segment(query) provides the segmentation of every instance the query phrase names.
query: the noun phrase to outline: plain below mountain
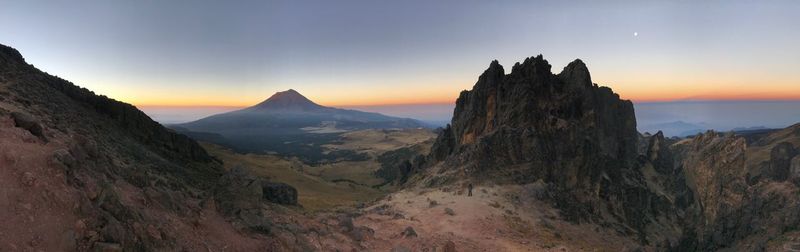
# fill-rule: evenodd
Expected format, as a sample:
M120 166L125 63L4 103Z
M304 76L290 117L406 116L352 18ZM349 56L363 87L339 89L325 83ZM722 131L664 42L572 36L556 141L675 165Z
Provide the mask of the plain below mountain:
M349 131L367 129L401 129L427 127L424 123L413 119L393 117L380 114L322 106L313 102L293 89L274 94L266 100L254 106L239 110L211 116L196 121L170 126L174 129L197 139L223 145L241 152L274 153L291 156L296 156L313 163L345 159L351 160L360 158L357 154L350 152L326 152L319 146L338 140L340 134Z

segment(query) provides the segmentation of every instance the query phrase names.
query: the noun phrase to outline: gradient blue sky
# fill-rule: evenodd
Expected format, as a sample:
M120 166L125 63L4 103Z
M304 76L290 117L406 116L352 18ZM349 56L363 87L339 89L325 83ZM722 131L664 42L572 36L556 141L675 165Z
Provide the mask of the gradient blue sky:
M19 49L31 64L102 94L138 105L219 105L242 106L256 103L277 91L293 88L321 104L334 106L418 103L452 103L460 90L469 89L492 59L497 59L507 68L528 56L543 54L557 72L576 57L588 63L594 81L613 88L625 98L643 101L689 99L800 99L800 1L680 1L666 2L644 1L579 2L541 1L185 1L2 1L0 43Z

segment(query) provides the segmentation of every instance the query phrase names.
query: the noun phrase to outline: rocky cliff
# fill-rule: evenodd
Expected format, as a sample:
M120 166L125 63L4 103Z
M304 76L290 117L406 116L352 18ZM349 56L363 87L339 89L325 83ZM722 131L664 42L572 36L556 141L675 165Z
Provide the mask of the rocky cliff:
M516 64L508 75L497 61L492 62L489 67L479 78L472 90L462 92L457 100L451 125L442 131L427 161L429 165L441 163L442 174L460 174L473 181L487 181L503 183L530 183L540 180L551 186L552 203L560 208L567 218L576 221L597 221L622 224L617 230L639 236L643 242L662 242L657 237L646 238L646 226L660 222L658 217L675 218L671 202L673 198L671 192L650 190L641 169L643 165L662 166L658 158L638 160L638 137L632 102L620 99L611 89L593 84L587 66L580 60L573 61L558 74L551 73L551 65L540 55ZM428 183L450 179L446 176L434 176ZM672 223L658 223L662 226Z
M792 239L797 239L796 231L800 225L800 202L797 197L800 178L800 159L795 150L800 144L800 124L769 134L750 144L746 141L745 137L731 133L708 132L676 143L671 148L679 169L684 171L687 185L693 190L695 199L689 209L685 225L687 230L678 250L713 250L723 248L730 248L741 251L781 250Z
M497 61L492 62L471 90L462 92L456 102L452 123L442 130L425 161L408 169L411 174L420 174L409 179L416 185L431 186L466 183L505 184L545 184L546 193L539 193L570 221L599 223L618 233L634 237L644 246L658 250L714 250L732 246L738 250L762 250L768 247L769 237L778 237L798 227L796 191L798 150L793 129L773 133L756 140L750 147L744 137L731 134L710 133L680 141L665 138L661 132L651 135L640 135L637 131L632 102L620 99L611 89L593 84L586 66L580 59L570 63L558 74L553 74L549 63L540 55L515 64L509 74Z

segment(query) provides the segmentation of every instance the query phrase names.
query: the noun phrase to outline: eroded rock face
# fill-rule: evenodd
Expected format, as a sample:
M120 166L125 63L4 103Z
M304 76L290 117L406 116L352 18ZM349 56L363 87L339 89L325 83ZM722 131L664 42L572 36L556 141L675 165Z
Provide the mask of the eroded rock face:
M770 153L769 170L767 176L772 179L776 181L784 181L788 179L790 175L791 171L791 163L792 159L796 156L798 152L792 144L787 142L782 142L773 147Z
M714 250L736 244L738 250L764 250L767 239L797 228L797 186L785 180L800 181L800 162L798 158L798 125L779 132L768 132L752 141L752 146L741 136L711 132L679 141L665 138L661 132L651 135L639 135L636 129L632 103L621 99L609 89L592 84L590 75L584 63L579 60L571 63L558 75L552 74L548 62L539 55L516 64L508 75L496 60L481 76L471 91L462 91L457 101L451 125L442 130L422 166L410 169L429 169L427 173L412 180L422 185L433 186L465 180L521 184L541 184L540 199L550 201L569 220L577 222L589 221L603 224L621 233L636 237L644 245L657 250Z
M579 59L571 63L558 75L551 73L551 65L540 55L516 64L508 75L498 61L493 61L470 91L463 91L457 100L452 123L440 133L427 160L428 165L440 164L455 172L450 174L464 174L472 180L488 180L504 183L531 183L540 180L548 184L550 199L566 218L576 221L617 222L629 227L620 228L620 232L634 232L642 241L661 242L659 238L645 236L646 227L662 221L676 219L671 191L655 192L649 189L640 167L647 164L666 176L674 175L672 157L666 144L653 143L645 158L639 158L638 147L639 138L632 103L622 99L610 89L593 84L587 66ZM670 182L670 190L681 186L678 182ZM603 220L598 216L613 216L613 220ZM664 142L663 134L653 140ZM659 226L670 226L674 223L658 223ZM436 184L435 177L427 184Z
M796 146L786 140L797 141L796 136L787 133L793 128L788 128L768 135L757 144L749 145L744 137L731 134L708 132L676 144L671 148L678 157L680 168L685 171L686 183L694 192L695 200L687 211L683 238L677 249L681 251L693 250L702 251L715 250L725 247L733 248L738 251L759 251L767 249L768 242L782 236L788 230L796 229L800 224L800 204L797 197L798 189L796 185L783 182L791 176L791 156Z

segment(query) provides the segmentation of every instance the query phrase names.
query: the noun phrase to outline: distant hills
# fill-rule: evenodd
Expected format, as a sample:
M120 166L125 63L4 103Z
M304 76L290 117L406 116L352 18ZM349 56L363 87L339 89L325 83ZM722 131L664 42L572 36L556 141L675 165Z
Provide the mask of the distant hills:
M703 123L691 123L679 120L679 121L652 124L648 125L641 126L640 129L643 132L647 132L655 134L656 132L661 131L666 136L674 136L683 137L700 133L704 132L712 127L708 125Z
M768 127L763 126L741 127L737 127L729 129L720 129L721 127L716 126L705 123L691 123L683 121L672 121L674 122L669 122L646 125L640 127L639 129L644 133L649 133L654 134L660 130L666 137L688 137L703 133L709 130L726 131L741 133L747 132L751 133L763 131L769 131L773 129Z
M241 152L275 153L300 157L310 162L338 159L351 155L353 153L323 153L319 145L337 140L340 133L364 129L397 129L426 127L427 125L415 119L392 117L381 114L322 106L310 100L296 91L292 89L276 93L262 102L250 107L235 111L214 115L196 121L170 126L174 129L196 139L226 146Z

